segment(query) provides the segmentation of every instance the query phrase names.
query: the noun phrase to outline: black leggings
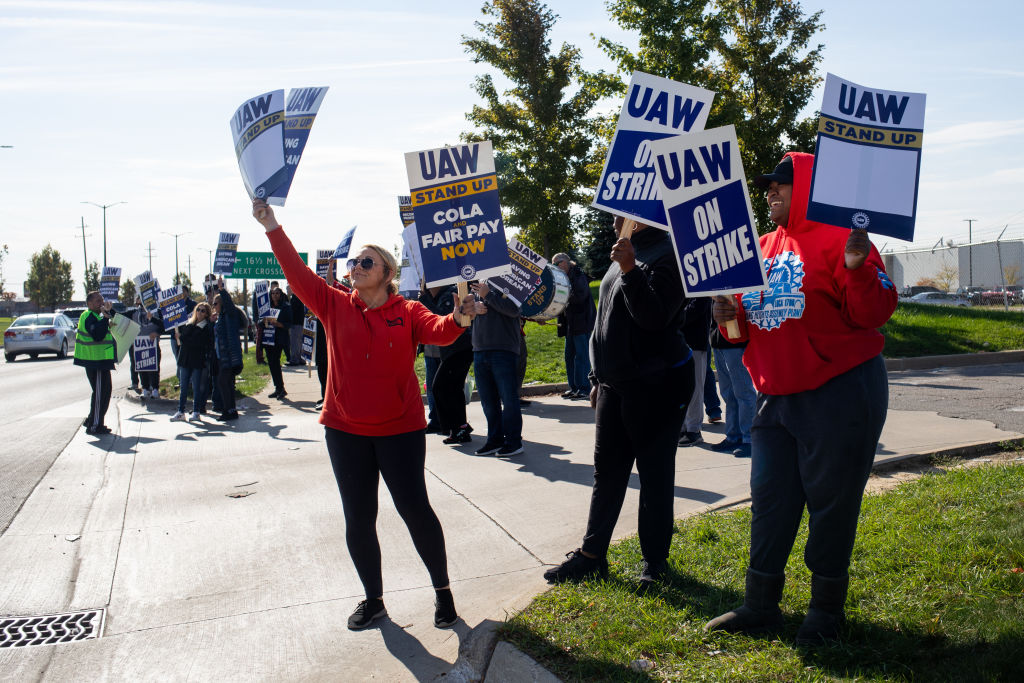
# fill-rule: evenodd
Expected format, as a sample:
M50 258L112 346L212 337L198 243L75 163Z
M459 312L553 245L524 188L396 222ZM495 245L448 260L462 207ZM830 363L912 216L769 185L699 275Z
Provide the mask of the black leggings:
M468 372L473 360L473 353L471 349L465 349L442 359L434 378L432 388L436 413L441 431L447 434L467 423L466 406L464 388Z
M345 518L347 547L368 599L379 598L383 595L380 546L376 530L379 476L383 476L396 508L409 530L415 547L426 567L435 588L445 588L449 583L444 536L440 523L429 502L424 479L425 453L425 432L421 430L394 435L372 437L356 435L326 427L325 432L327 448L341 495Z
M264 351L274 386L276 391L283 391L284 389L281 365L281 356L284 349L279 345L274 346L264 346Z
M325 391L328 372L327 347L326 335L322 323L317 320L316 329L315 360L320 387L321 400L325 399Z

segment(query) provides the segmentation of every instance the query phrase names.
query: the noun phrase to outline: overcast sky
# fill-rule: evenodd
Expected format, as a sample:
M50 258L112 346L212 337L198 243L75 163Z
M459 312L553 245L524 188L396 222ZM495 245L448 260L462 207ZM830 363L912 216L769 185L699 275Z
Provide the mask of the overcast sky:
M349 2L105 2L0 0L0 99L5 104L0 148L0 239L11 251L3 266L7 289L20 293L30 255L50 242L72 263L77 297L82 295L83 256L80 222L84 216L88 259L103 262L102 210L83 203L120 204L107 210L107 262L131 276L148 268L147 249L152 244L154 273L167 284L174 272L175 239L164 233L178 233L180 270L191 260L195 280L205 271L219 231L241 232L241 251L269 250L260 226L253 221L232 148L228 119L246 97L277 88L330 85L280 219L302 250L333 247L347 227L358 225L355 243L377 242L389 247L400 240L396 195L408 193L403 153L453 143L469 128L464 115L478 100L469 85L486 67L470 62L459 41L480 17L480 0ZM928 94L915 245L930 246L940 238L967 241L967 218L974 218L974 239L993 239L1008 224L1007 237L1024 238L1024 68L1019 33L1024 11L1018 2L931 2L923 12L918 4L869 0L857 2L804 2L805 11L824 10L822 69L867 86ZM599 0L553 0L548 4L559 16L553 43L570 42L582 48L587 69L610 68L589 34L632 40L611 24ZM875 245L902 248L910 244L880 237ZM818 107L820 87L807 112Z

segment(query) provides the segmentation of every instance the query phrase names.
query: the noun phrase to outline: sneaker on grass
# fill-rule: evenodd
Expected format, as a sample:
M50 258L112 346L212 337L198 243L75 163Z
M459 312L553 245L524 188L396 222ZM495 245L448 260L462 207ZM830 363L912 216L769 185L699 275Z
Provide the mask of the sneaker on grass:
M567 560L557 566L546 571L543 577L550 583L560 583L564 581L579 581L589 578L607 576L608 566L606 557L594 558L589 558L584 555L580 548L566 554Z
M368 627L375 621L387 615L387 611L381 598L363 600L359 602L355 610L348 620L348 628L351 630L362 630Z
M642 563L642 567L639 578L642 587L648 588L663 580L668 571L667 559L656 562L650 562L644 558Z

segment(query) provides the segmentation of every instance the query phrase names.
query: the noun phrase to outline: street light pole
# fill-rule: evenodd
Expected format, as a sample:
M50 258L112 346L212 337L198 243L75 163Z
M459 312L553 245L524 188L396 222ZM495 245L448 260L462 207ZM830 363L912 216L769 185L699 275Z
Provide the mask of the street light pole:
M172 233L164 231L163 233L175 237L175 271L174 278L172 278L172 284L176 278L177 280L180 273L179 265L178 252L178 238L187 234L191 234L191 232L176 233Z
M969 264L969 286L973 286L973 247L972 232L973 222L977 222L977 219L964 219L964 222L968 222L969 228L968 244Z
M87 201L84 201L80 203L94 205L95 206L102 209L103 215L103 267L106 268L107 264L107 250L106 227L106 211L107 209L120 204L125 204L128 202L121 201L105 205Z
M215 250L205 248L201 248L201 250L207 251L209 256L209 267L208 274L212 274L212 256Z

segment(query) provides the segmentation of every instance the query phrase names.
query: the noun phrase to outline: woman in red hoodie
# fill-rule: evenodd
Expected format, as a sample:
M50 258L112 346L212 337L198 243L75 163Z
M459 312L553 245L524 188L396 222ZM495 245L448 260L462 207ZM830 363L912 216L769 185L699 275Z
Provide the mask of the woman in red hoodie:
M706 628L733 631L763 631L783 624L779 606L785 578L783 573L806 504L810 527L803 559L812 573L810 607L797 635L797 643L806 644L837 638L849 582L848 571L862 496L887 412L887 375L881 355L884 339L878 330L894 312L898 296L867 233L808 221L806 215L814 155L789 152L772 174L756 177L754 183L763 189L777 230L760 238L769 289L732 298L716 297L713 316L720 325L737 319L742 339L749 342L743 359L759 395L752 430L751 494L752 498L751 546L744 605L709 622Z
M353 290L334 289L304 264L268 205L263 200L253 200L253 215L265 228L273 250L292 289L324 325L329 343L326 395L319 422L325 426L327 447L340 492L346 521L346 542L366 595L347 622L350 629L361 630L387 614L383 601L380 548L376 530L378 480L382 476L427 568L436 593L435 626L450 628L458 619L449 585L444 537L441 525L429 502L424 479L426 422L414 366L417 344L449 345L464 332L452 315L436 316L420 303L399 297L394 279L398 272L394 257L381 247L367 244L348 264ZM455 307L471 318L475 313L473 301L460 302L456 296Z

